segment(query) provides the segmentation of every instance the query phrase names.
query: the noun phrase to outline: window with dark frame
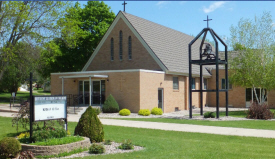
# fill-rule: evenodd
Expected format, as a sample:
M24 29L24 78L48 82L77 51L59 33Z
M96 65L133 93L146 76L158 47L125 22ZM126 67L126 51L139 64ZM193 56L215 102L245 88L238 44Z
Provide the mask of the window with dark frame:
M121 30L119 33L119 59L122 60L123 58L122 54L123 54L122 44L123 40L123 35Z
M173 88L174 90L178 90L179 88L179 84L178 77L173 77Z
M128 39L128 59L131 60L132 58L132 43L131 36L129 36Z
M221 86L222 88L220 89L226 89L226 84L225 86L226 82L225 84L225 79L222 79L222 84L221 82L222 85ZM232 89L232 83L231 85L229 81L228 87L230 87L227 89Z
M204 88L206 91L207 87L207 79L204 79Z
M111 40L111 54L110 58L111 56L111 61L115 60L114 59L114 41L112 37Z
M192 89L196 89L195 82L195 78L192 78Z

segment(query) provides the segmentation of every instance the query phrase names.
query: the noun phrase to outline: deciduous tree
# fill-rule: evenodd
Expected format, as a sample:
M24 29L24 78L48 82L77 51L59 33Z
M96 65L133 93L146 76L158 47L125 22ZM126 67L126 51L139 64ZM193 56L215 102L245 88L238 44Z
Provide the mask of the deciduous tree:
M23 40L28 41L32 44L41 44L44 40L48 40L55 37L60 34L57 32L59 31L57 21L59 18L63 16L64 11L63 7L68 3L63 2L53 1L0 1L0 57L0 80L2 79L5 71L12 66L8 66L14 62L14 48L19 41Z
M274 48L275 40L275 32L274 28L271 14L268 12L264 12L262 16L260 17L255 16L254 20L248 19L241 19L236 27L232 26L230 30L231 32L231 37L230 46L236 51L231 52L230 68L231 72L230 76L230 80L233 84L244 87L249 88L253 88L258 103L264 102L266 98L269 91L275 89L275 80L274 76L275 68L275 62L274 58L275 52ZM256 88L261 88L263 91L261 98L258 98L259 95L256 94Z
M45 77L49 77L51 72L57 72L80 71L84 66L87 61L94 51L96 47L116 16L111 10L104 2L92 1L88 1L86 5L82 9L79 3L77 3L72 7L67 10L67 14L64 18L60 19L58 23L64 26L62 30L62 36L53 40L45 45L45 49L42 54L42 58L41 62L42 66L40 70L41 74Z

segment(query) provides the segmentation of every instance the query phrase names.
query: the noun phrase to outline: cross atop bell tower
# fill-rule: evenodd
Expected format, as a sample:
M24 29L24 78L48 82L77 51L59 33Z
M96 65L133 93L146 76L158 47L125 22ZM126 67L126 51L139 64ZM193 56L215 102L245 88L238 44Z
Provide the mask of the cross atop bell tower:
M207 16L207 20L203 20L206 21L207 21L207 28L209 28L209 26L208 22L212 20L213 19L208 19L208 14Z

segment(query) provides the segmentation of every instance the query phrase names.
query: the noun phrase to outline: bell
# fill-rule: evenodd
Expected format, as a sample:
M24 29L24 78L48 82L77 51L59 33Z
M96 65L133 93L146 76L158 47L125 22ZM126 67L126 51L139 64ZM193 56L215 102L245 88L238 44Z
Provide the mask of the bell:
M205 59L209 60L210 58L210 60L215 59L215 56L213 52L212 51L212 47L209 43L205 43L206 45L204 50L203 48L204 51L202 55L202 57L208 57Z

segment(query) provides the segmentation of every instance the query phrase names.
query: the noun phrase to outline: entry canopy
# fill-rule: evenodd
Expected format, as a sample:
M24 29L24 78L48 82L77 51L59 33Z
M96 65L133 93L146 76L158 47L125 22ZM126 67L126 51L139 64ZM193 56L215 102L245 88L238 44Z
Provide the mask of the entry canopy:
M87 78L91 77L100 78L108 78L108 75L75 75L71 76L61 76L58 78Z

